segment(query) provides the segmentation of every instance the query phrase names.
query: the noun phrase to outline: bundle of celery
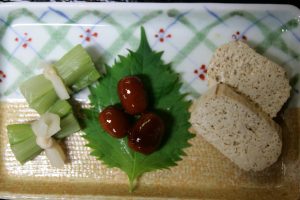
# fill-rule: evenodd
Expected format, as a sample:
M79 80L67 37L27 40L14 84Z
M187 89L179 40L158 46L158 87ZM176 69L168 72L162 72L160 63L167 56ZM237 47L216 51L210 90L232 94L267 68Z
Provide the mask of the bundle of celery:
M69 93L73 93L78 91L84 88L92 83L100 77L100 76L93 63L89 55L81 45L77 45L66 54L57 62L53 65L57 73L62 80L69 91ZM30 107L36 110L39 114L43 114L49 109L57 103L58 97L55 91L51 82L44 77L44 75L39 75L33 77L21 84L20 88L21 92L24 96L28 103Z
M9 141L12 150L17 160L22 164L23 164L27 161L32 159L39 154L43 150L36 144L36 137L31 127L31 124L13 124L7 126ZM77 131L81 129L77 121L72 112L72 108L68 102L63 100L58 100L57 104L50 109L49 112L59 115L61 119L60 125L61 129L54 137L58 139L62 139Z
M61 119L60 125L61 129L54 137L58 139L64 138L81 129L72 111L72 108L68 101L59 99L51 82L42 75L38 75L33 77L21 84L20 89L21 92L27 101L30 107L36 110L40 115L49 112L58 115ZM53 66L58 75L62 80L68 91L71 94L80 90L91 84L101 76L96 69L89 55L81 45L77 45L66 54L57 62ZM31 124L14 124L7 126L9 141L12 150L17 160L22 164L38 155L42 150L36 143L36 137L31 127Z

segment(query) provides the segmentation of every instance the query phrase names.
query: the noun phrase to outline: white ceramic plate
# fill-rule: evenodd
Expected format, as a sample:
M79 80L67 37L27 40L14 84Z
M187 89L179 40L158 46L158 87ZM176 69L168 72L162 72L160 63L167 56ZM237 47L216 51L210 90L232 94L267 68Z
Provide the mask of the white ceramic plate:
M71 162L61 171L50 168L44 154L22 166L15 161L8 145L5 126L10 123L27 121L38 116L22 107L12 107L16 115L5 112L8 107L24 100L18 89L19 83L41 72L42 63L57 60L76 44L82 44L90 53L100 68L105 63L112 64L117 55L127 55L127 49L136 49L139 41L140 27L144 26L152 48L158 51L164 51L163 58L166 62L171 62L174 69L179 72L184 83L183 91L190 93L191 98L197 97L206 90L206 69L213 51L220 45L233 40L243 40L263 54L284 67L287 71L290 78L299 76L300 70L299 64L300 56L299 46L300 42L300 9L287 5L207 4L198 4L110 3L9 3L0 5L0 70L1 122L0 144L1 149L0 182L0 192L8 197L27 195L27 196L42 195L59 196L63 194L80 197L87 195L105 196L128 195L126 178L117 170L108 169L93 158L88 155L89 149L83 147L84 142L78 134L66 141L70 152ZM255 195L266 194L263 192L285 186L279 179L285 176L285 169L281 168L275 172L281 176L275 180L266 177L275 173L269 172L254 179L235 168L216 151L198 137L184 161L172 171L161 171L142 178L140 188L133 196L210 198L239 197L250 194L251 188L258 188ZM300 85L298 81L293 87L293 96L289 107L300 107L299 94ZM80 100L86 101L87 90L76 97ZM39 181L44 184L44 188L38 188ZM11 116L18 116L12 120ZM60 180L62 184L55 184Z

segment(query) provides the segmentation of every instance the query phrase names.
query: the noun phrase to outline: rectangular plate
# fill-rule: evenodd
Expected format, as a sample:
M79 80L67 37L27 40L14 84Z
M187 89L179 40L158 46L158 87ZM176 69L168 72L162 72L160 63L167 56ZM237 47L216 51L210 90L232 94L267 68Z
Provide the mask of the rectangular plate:
M294 84L292 97L281 122L284 131L283 138L284 146L282 155L278 162L269 168L259 173L245 172L239 169L220 153L199 136L192 139L192 146L186 150L187 156L170 170L163 170L145 174L140 178L138 187L131 195L128 191L128 179L119 169L109 169L90 155L80 132L66 139L65 146L69 155L69 161L63 169L55 169L51 167L44 153L22 166L16 161L9 147L6 128L7 124L27 122L35 119L39 116L26 104L18 89L19 83L40 72L43 62L56 60L76 44L81 43L88 50L99 67L104 63L112 64L119 54L124 55L128 53L127 49L136 49L139 41L140 26L144 26L151 46L156 50L165 52L163 57L166 62L172 62L174 69L181 74L184 84L182 91L190 93L190 98L194 99L207 89L206 82L206 68L213 52L218 46L232 40L244 40L261 53L283 66L287 71L289 77L298 77L300 72L299 63L300 58L299 45L300 41L299 10L295 7L283 5L200 4L102 3L10 3L0 5L0 93L1 97L0 112L0 197L14 198L37 197L57 197L90 198L109 197L116 198L120 196L161 198L172 197L186 198L245 199L296 199L299 195L299 156L300 108L299 94L300 83ZM83 91L76 99L87 102L87 91Z

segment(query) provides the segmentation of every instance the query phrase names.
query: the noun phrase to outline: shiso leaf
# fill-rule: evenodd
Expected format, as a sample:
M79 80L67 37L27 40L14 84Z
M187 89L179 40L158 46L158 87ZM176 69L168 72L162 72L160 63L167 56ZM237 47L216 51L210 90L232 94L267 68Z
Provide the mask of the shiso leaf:
M151 49L147 40L144 28L141 28L141 40L139 48L136 52L130 51L127 56L119 56L119 60L111 67L107 67L107 74L94 85L89 87L91 94L89 98L91 102L91 108L85 110L85 123L86 125L84 137L88 142L87 146L92 149L91 154L96 157L109 167L115 167L119 168L127 174L130 184L130 192L134 189L137 178L144 173L160 169L167 169L178 164L175 163L181 160L185 154L183 149L189 146L188 140L194 136L188 130L190 126L188 120L190 116L188 109L191 103L184 99L185 95L178 92L182 85L179 79L179 75L172 70L170 64L164 64L161 58L163 52L156 52ZM112 137L103 130L98 121L98 115L101 110L108 106L120 103L117 92L117 86L119 79L129 75L137 75L142 79L150 98L150 107L164 119L166 126L166 134L163 142L159 150L149 155L145 155L132 151L127 145L127 138L117 139Z

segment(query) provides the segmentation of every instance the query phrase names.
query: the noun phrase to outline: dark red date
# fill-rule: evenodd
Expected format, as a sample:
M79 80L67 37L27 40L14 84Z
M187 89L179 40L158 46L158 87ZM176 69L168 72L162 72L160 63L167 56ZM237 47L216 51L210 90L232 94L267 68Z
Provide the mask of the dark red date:
M126 112L132 115L140 114L146 110L148 105L147 94L145 90L144 86L142 82L138 77L134 76L128 76L121 79L118 83L118 94L121 101L121 103Z
M123 111L118 108L114 106L110 106L105 109L99 114L99 121L103 129L107 132L112 136L117 138L121 138L126 136L130 127L130 123L128 117Z
M164 123L161 118L157 115L153 113L148 113L142 115L133 127L129 132L128 137L128 146L135 151L137 151L144 154L149 154L155 151L159 146L163 137L165 129Z

